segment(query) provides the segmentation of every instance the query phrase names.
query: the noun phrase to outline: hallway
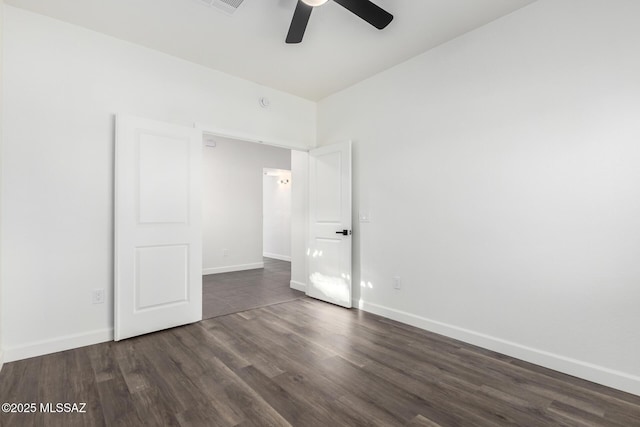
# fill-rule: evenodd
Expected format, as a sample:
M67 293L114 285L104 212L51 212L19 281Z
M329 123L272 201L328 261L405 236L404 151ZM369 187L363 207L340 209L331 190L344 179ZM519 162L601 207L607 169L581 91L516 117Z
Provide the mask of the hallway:
M290 288L291 263L269 258L264 258L264 268L203 276L203 319L207 319L269 305L290 301L304 297L304 293Z

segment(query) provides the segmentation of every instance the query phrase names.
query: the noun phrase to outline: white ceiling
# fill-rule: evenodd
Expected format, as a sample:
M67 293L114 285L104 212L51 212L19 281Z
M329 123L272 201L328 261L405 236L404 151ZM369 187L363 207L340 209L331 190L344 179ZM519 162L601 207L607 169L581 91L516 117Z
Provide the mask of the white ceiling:
M394 15L394 20L386 29L379 31L332 1L313 10L303 43L288 46L284 41L297 0L246 0L231 17L212 7L206 7L197 0L5 0L5 3L46 15L154 49L311 100L318 100L447 41L533 2L535 0L373 0Z

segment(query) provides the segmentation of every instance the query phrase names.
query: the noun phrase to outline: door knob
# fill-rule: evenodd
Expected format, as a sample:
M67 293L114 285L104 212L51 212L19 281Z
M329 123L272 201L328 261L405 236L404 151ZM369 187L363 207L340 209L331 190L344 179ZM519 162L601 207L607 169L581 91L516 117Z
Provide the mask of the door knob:
M347 236L347 235L351 235L351 230L347 230L345 229L341 231L337 231L336 234L339 234Z

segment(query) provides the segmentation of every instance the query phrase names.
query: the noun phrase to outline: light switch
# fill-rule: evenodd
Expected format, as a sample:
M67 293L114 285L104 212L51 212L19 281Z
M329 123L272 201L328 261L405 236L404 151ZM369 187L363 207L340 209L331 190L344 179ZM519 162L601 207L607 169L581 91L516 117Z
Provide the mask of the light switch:
M368 223L371 221L371 217L369 212L360 212L359 215L359 222L364 223Z

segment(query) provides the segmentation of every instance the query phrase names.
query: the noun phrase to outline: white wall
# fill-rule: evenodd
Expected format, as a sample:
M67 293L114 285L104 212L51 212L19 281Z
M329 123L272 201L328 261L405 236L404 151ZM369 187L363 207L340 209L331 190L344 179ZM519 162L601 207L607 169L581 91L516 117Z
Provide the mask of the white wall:
M326 99L319 104L318 141L323 144L346 139L354 139L354 210L371 214L371 223L356 224L356 283L363 285L355 295L364 308L369 310L614 387L640 394L640 262L640 78L640 2L633 0L542 0ZM392 276L402 276L403 289L392 289Z
M307 227L308 207L307 186L308 188L308 153L299 151L291 150L291 192L292 196L291 207L291 281L290 286L295 289L302 291L306 290L307 277L306 256Z
M195 121L258 136L267 141L285 141L305 147L314 143L316 105L311 102L192 64L151 50L19 9L6 6L4 26L4 127L2 205L2 280L4 291L4 342L7 361L109 339L112 333L113 233L113 154L114 113L124 113L189 125ZM94 287L107 289L107 304L91 305L91 291ZM272 101L269 110L258 106L259 96L266 96Z
M258 268L263 268L263 168L290 169L290 150L253 143L221 138L216 138L216 148L204 147L203 184L204 193L203 198L203 274L209 274Z
M3 109L3 95L2 91L3 71L3 31L4 25L3 18L4 4L3 0L0 0L0 240L1 242L2 230L1 212L2 200L2 187L1 183L2 177L2 162L3 158L2 154L3 125L2 123L3 115L2 113ZM4 314L2 294L3 294L2 285L2 256L1 258L2 250L0 245L0 370L1 370L4 362L3 329L4 324L3 320Z
M282 169L269 169L278 175L274 175L264 174L263 176L263 256L286 261L291 261L291 171ZM287 154L289 166L291 163L291 156L288 150Z

